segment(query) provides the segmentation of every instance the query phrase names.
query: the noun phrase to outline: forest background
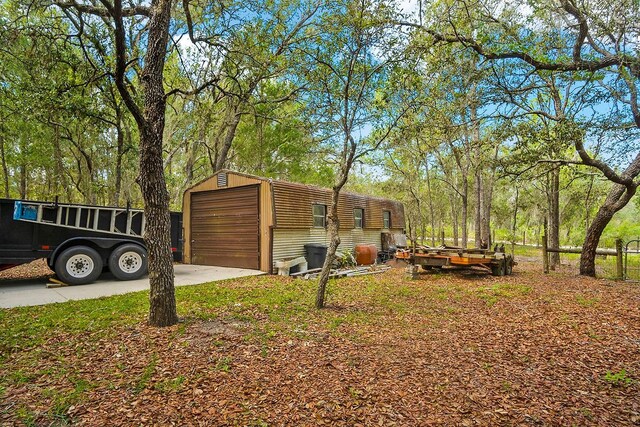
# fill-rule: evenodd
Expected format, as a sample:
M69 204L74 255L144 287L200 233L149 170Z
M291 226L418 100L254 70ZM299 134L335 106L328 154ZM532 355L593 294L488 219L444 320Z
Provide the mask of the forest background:
M325 68L342 77L359 71L373 89L359 94L369 100L354 112L350 135L369 149L353 163L345 190L393 198L405 203L407 234L428 245L439 244L443 233L449 244L476 246L480 240L522 244L538 244L546 226L551 245L581 245L590 225L617 181L604 169L585 161L579 149L620 176L638 156L638 129L635 124L638 28L637 5L630 1L602 4L595 2L432 2L406 7L384 0L353 2L325 2L278 0L174 4L164 76L167 107L163 143L163 166L172 210L181 210L182 191L223 167L260 176L332 187L341 170L340 134L344 129L339 96L345 79L326 79ZM143 199L136 181L139 171L139 131L117 88L116 76L110 72L116 60L109 25L87 9L104 3L3 1L0 10L0 192L3 197L95 204L143 206ZM146 37L145 14L126 16L125 44L131 53L124 77L132 89L143 73ZM638 197L634 197L606 226L599 245L612 247L615 238L628 240L640 237ZM588 62L621 54L630 66L611 62L598 67L551 68L543 65L573 60L584 20L592 31L579 52ZM368 38L342 33L357 10ZM339 69L345 45L362 69ZM514 51L528 52L542 67L517 56L490 57ZM366 44L355 51L344 37Z

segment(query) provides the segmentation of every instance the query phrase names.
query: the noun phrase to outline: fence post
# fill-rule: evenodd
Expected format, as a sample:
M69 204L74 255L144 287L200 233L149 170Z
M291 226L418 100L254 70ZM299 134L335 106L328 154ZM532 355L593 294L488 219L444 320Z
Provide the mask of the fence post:
M618 238L615 243L616 247L616 277L619 281L624 279L623 258L623 243L622 239Z
M549 273L549 260L547 248L547 236L545 232L542 237L542 245L543 267L543 271L546 275L547 274Z

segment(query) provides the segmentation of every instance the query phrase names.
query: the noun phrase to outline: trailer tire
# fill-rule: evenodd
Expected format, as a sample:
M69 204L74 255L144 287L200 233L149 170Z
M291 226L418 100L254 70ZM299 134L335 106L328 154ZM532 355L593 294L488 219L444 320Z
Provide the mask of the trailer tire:
M65 283L71 285L78 285L92 283L99 277L102 272L103 264L102 258L93 248L86 246L72 246L61 253L56 259L54 269L59 279Z
M127 243L115 248L109 257L108 263L109 269L114 276L120 280L134 280L146 275L148 268L148 255L146 250L140 245Z
M497 262L497 264L492 265L491 268L491 272L493 276L503 276L506 274L507 268L507 261L506 259L502 259Z
M508 256L506 260L506 263L505 274L508 276L512 275L513 269L513 258L510 256Z

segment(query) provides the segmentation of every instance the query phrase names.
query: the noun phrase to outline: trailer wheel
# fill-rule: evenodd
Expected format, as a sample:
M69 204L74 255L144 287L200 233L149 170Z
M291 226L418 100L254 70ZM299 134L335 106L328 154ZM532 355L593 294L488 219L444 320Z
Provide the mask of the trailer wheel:
M118 280L132 280L140 278L147 273L148 265L148 258L147 251L141 246L134 244L124 244L115 248L109 257L108 264L111 272Z
M512 275L513 269L513 258L510 256L508 256L506 260L506 264L505 273L507 275Z
M64 282L71 285L87 284L93 282L100 276L103 266L102 258L95 250L87 246L73 246L63 251L56 260L54 269L58 277Z
M497 262L498 263L491 266L491 271L493 276L503 276L506 274L507 268L507 261L506 259L502 259Z

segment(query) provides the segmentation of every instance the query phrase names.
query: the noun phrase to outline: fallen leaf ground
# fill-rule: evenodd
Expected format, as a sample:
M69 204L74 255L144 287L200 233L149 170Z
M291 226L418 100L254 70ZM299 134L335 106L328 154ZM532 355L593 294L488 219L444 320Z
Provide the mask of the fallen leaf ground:
M286 425L384 426L463 425L591 425L614 426L640 424L640 285L582 278L561 271L544 277L533 264L518 265L513 276L500 278L478 273L428 273L411 282L400 268L380 275L338 280L330 285L329 308L318 312L312 306L315 283L274 276L255 277L177 289L178 306L184 321L176 326L158 330L145 325L146 295L142 293L90 301L0 311L0 399L0 421L6 425L80 425L93 426L166 425L247 426Z

